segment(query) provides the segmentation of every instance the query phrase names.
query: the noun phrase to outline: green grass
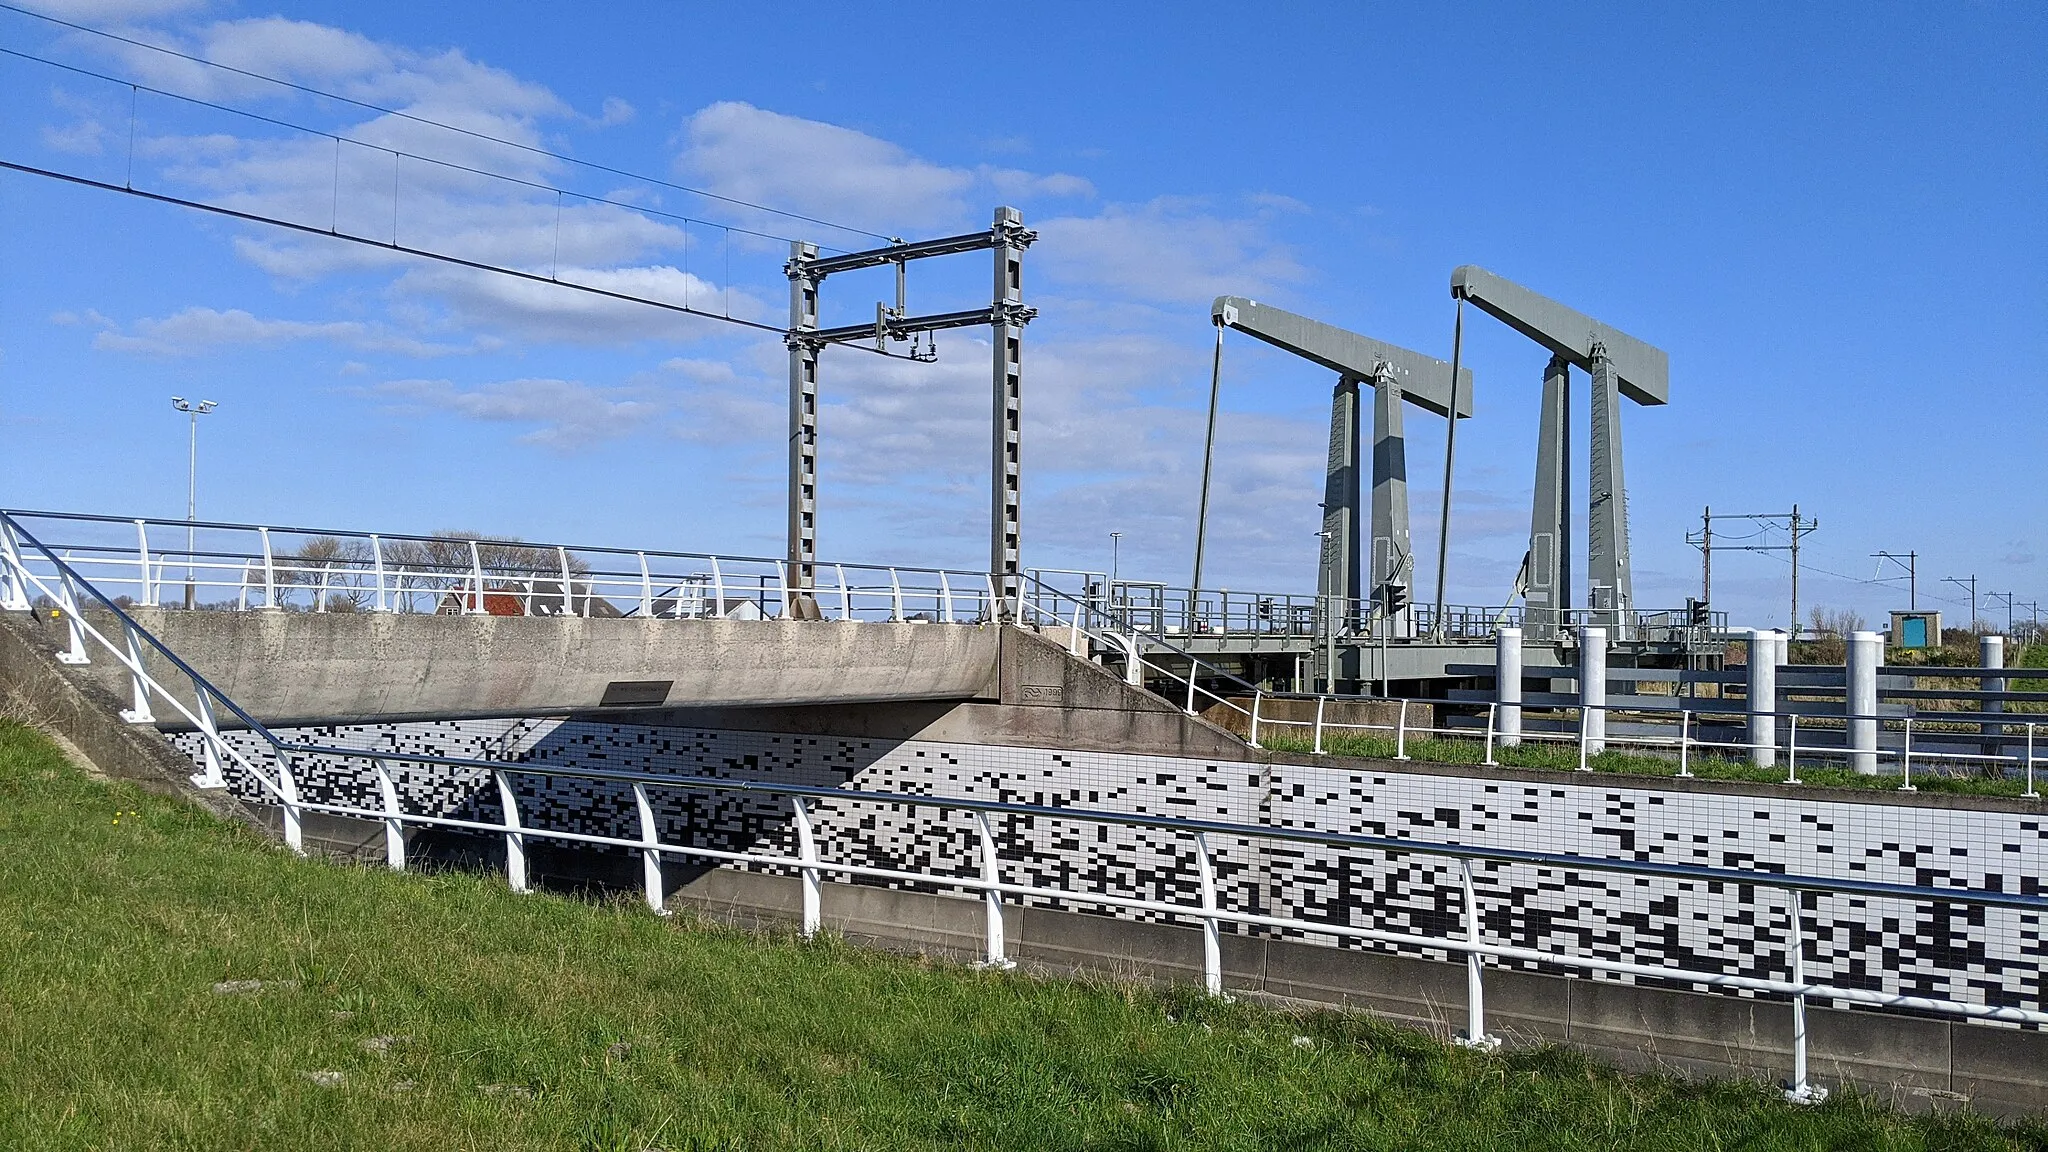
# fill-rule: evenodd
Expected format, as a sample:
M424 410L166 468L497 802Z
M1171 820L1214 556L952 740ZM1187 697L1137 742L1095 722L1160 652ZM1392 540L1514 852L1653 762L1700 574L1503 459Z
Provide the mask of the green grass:
M0 1148L39 1149L686 1149L1930 1149L2048 1148L2048 1127L2002 1128L1976 1117L1905 1118L1848 1093L1817 1109L1793 1109L1757 1085L1621 1077L1555 1048L1481 1057L1352 1015L1287 1015L1169 990L998 975L658 918L632 906L510 894L494 876L406 874L298 860L259 836L176 802L85 777L32 732L0 724ZM262 980L260 990L220 993L217 981Z
M1915 765L1912 783L1921 791L2016 797L2024 793L2024 780ZM1569 770L1579 767L1576 743L1547 741L1510 747L1495 745L1495 762L1512 767ZM1478 765L1484 760L1484 741L1454 738L1410 738L1405 745L1410 760L1426 764ZM1610 751L1589 757L1586 766L1599 773L1669 778L1677 774L1677 759L1634 753ZM1776 783L1786 782L1786 768L1766 769L1720 756L1690 755L1688 769L1702 779ZM1397 739L1390 734L1325 731L1324 755L1391 760L1396 755ZM1805 785L1873 790L1897 790L1902 780L1896 775L1862 776L1844 768L1802 763L1798 769L1799 780ZM1261 731L1261 745L1275 751L1311 753L1314 741L1296 728L1276 728ZM2036 772L2048 766L2046 758Z

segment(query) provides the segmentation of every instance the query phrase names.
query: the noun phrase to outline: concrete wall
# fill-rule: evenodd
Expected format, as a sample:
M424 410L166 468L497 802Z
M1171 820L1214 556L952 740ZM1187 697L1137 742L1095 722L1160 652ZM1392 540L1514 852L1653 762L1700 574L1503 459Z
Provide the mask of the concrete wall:
M668 682L667 702L694 706L782 705L902 700L956 700L996 697L999 630L995 627L855 622L538 618L299 612L201 612L132 608L136 620L261 722L283 724L468 715L536 714L601 707L609 687L619 682ZM111 660L97 653L89 672L112 692L126 692L125 673ZM165 685L180 687L181 675L153 654L150 669ZM112 620L94 619L105 632Z

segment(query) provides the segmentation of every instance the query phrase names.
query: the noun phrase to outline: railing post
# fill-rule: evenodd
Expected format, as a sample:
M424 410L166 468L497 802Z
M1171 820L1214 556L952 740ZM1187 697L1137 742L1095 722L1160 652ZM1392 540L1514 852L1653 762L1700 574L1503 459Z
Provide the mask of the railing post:
M1081 625L1082 605L1077 601L1073 607L1070 623L1070 630L1068 650L1070 654L1078 658L1084 658L1087 654L1081 643ZM1057 604L1055 600L1055 621Z
M645 898L651 910L658 914L666 915L662 857L659 848L658 827L649 795L644 784L635 781L632 786L642 845L643 877Z
M834 564L841 595L841 613L840 620L844 622L852 619L851 610L850 593L843 564Z
M1318 695L1316 703L1313 732L1313 752L1318 755L1324 753L1323 740L1324 720L1326 697Z
M1588 719L1592 710L1582 704L1579 710L1577 740L1578 760L1576 770L1582 772L1592 771L1588 763L1589 725Z
M1483 959L1477 950L1467 950L1468 1016L1466 1033L1456 1041L1463 1047L1492 1052L1500 1046L1500 1039L1486 1033L1483 981ZM1481 921L1470 859L1460 857L1460 871L1467 944L1476 945L1481 942Z
M1690 710L1681 710L1681 724L1679 736L1679 770L1677 774L1678 778L1689 778L1693 776L1689 768L1689 730L1692 714Z
M487 614L484 598L484 582L480 556L480 550L476 542L473 540L468 542L468 550L471 562L470 584L473 595L469 602L463 609L463 614ZM526 610L531 613L530 597Z
M1187 677L1188 686L1184 711L1191 716L1196 713L1195 703L1196 693L1196 676L1198 669L1198 660L1190 653Z
M1898 790L1916 793L1917 789L1911 782L1912 738L1912 719L1911 715L1904 717L1904 729L1902 755L1902 783Z
M258 531L262 554L265 592L264 610L273 610L281 607L278 603L275 566L272 546L268 527L259 527Z
M1001 893L991 886L1000 883L1000 865L997 853L997 843L986 811L975 811L975 818L979 849L981 879L988 887L983 890L985 921L985 948L980 967L1002 970L1015 969L1016 963L1007 957Z
M2026 727L2025 766L2025 774L2026 788L2023 794L2024 798L2039 798L2039 793L2035 787L2034 749L2036 724L2030 721Z
M221 739L215 719L210 690L194 675L193 684L197 718L202 738L202 770L188 777L195 787L211 790L226 788L223 770L223 760L220 749Z
M1214 863L1205 832L1194 833L1201 905L1204 915L1202 922L1205 990L1211 997L1224 995L1219 922L1214 914L1218 908Z
M132 708L120 711L121 718L130 723L141 724L154 722L150 704L149 681L144 668L142 647L135 625L131 622L123 624L132 691Z
M953 598L948 575L943 569L940 574L942 614L942 622L950 624L955 622Z
M1796 785L1801 783L1797 775L1797 744L1798 714L1793 712L1788 718L1788 733L1787 756L1788 775L1784 783L1791 785Z
M1263 694L1261 690L1255 690L1249 721L1249 746L1255 749L1261 748L1259 740L1260 733L1261 707Z
M30 584L26 577L26 570L21 558L13 524L7 520L0 520L0 610L19 612L29 611L31 607L28 591Z
M395 596L387 595L383 554L379 535L372 533L369 538L372 555L373 577L375 584L374 612L392 612Z
M69 665L86 665L90 663L78 604L79 600L71 574L67 569L59 572L59 591L61 598L61 607L67 626L68 648L56 656L60 662Z
M290 756L280 751L277 755L279 789L282 815L283 837L288 847L298 855L304 856L302 821L299 806L300 796L291 764Z
M722 618L726 611L725 599L726 598L721 566L718 557L712 556L710 560L712 571L714 587L714 604L711 614L712 618Z
M653 614L653 604L651 574L645 551L636 553L640 567L642 596L641 613L642 618L651 618ZM680 589L678 589L678 599L680 599Z
M1406 761L1410 759L1405 750L1406 726L1406 715L1409 703L1408 699L1404 698L1399 701L1397 716L1397 750L1395 758L1398 761Z
M1793 993L1792 1002L1794 1075L1784 1091L1785 1099L1794 1104L1809 1105L1821 1103L1828 1097L1828 1090L1808 1083L1806 1007L1806 993L1802 991ZM1801 897L1797 890L1789 890L1788 927L1792 982L1796 985L1806 985Z
M529 882L525 841L516 797L509 775L501 769L493 769L493 776L501 803L504 819L508 886L515 892L529 892Z
M1498 705L1498 733L1503 746L1512 747L1521 744L1522 716L1522 672L1523 664L1522 631L1519 627L1505 626L1499 629L1496 639L1496 697Z
M986 576L986 584L988 599L987 617L990 623L999 623L1001 614L1001 603L995 580L995 576L991 573Z
M138 536L138 550L140 585L139 603L143 606L156 606L156 597L150 571L150 554L148 545L145 520L139 518L134 520Z
M906 621L899 573L893 566L888 569L891 585L892 607L892 621L901 622Z
M1497 704L1489 703L1488 708L1484 747L1484 757L1482 761L1482 766L1497 766L1494 754L1494 748L1499 707Z
M802 898L801 934L806 939L814 938L822 923L822 904L821 875L815 864L819 858L814 831L809 812L802 797L792 797L793 816L798 843L799 857L807 865L801 869Z
M395 781L387 759L375 756L372 761L385 815L384 822L388 866L393 870L403 871L406 866L406 848L401 807Z
M560 614L564 616L574 616L579 614L575 610L570 568L566 547L557 545L562 597Z

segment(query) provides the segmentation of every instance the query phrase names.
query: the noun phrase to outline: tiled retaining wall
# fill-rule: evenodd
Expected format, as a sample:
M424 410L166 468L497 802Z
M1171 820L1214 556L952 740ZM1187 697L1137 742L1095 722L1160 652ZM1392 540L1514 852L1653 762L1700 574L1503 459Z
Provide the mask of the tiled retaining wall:
M1182 815L1398 837L1928 885L2039 892L2048 846L2040 814L1629 787L1611 779L1577 784L1340 766L1266 765L978 744L881 740L552 720L444 722L284 731L284 738L376 751L854 786L870 790ZM1784 891L1487 864L1474 868L1488 937L1534 948L1763 977L1788 977L1791 899ZM2044 1007L2042 917L2014 912L1808 894L1802 920L1809 976L1836 984L2040 1009ZM1341 853L1286 841L1213 839L1226 906L1329 922L1438 935L1457 930L1462 907L1456 862L1426 856ZM1119 895L1196 902L1191 842L1162 830L1013 817L997 821L1007 878ZM964 876L978 874L972 817L907 807L834 801L813 806L821 850L829 859ZM770 798L653 789L665 841L728 849L774 845L793 852L787 804ZM528 826L638 837L633 798L626 786L520 777L521 817ZM484 772L389 761L409 812L499 820L497 792ZM299 785L306 798L378 806L367 760L300 764ZM246 800L266 799L250 781L233 785ZM176 738L196 753L195 735Z

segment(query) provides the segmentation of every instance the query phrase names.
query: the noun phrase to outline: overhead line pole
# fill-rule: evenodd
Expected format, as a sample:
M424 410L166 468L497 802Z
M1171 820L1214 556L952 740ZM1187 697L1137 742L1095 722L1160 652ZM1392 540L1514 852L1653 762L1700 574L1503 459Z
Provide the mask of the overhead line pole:
M1978 617L1978 577L1974 574L1966 581L1953 577L1943 577L1943 581L1955 584L1960 588L1967 588L1970 594L1971 612L1971 632L1976 635L1979 631Z

